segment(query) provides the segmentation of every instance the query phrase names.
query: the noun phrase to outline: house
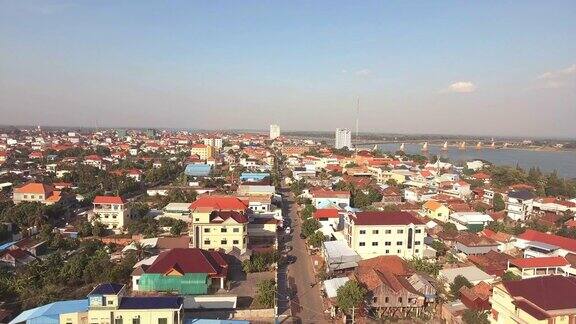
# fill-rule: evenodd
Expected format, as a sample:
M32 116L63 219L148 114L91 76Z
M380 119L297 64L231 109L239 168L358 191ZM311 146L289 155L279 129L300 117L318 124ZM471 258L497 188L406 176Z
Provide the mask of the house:
M105 165L103 162L103 158L97 155L89 155L84 158L83 164L92 166L93 167L101 169L105 169Z
M421 285L420 277L414 277L412 272L407 265L405 261L396 256L381 256L374 258L360 261L354 275L357 280L365 285L368 291L368 305L375 309L380 316L388 316L392 317L403 316L418 315L426 303L425 293L435 295L436 292L433 286L429 283ZM415 288L413 283L419 285L420 290Z
M551 234L541 232L529 229L517 237L516 247L524 251L524 256L527 257L557 256L565 256L570 253L576 253L576 239L573 239Z
M501 252L491 251L484 254L469 255L467 260L471 262L483 271L490 275L497 276L502 276L508 269L508 261L514 257L507 254Z
M508 192L508 197L506 202L507 216L513 220L518 221L524 221L528 215L532 212L533 208L533 204L535 196L531 190L517 190Z
M184 171L187 176L198 177L205 177L209 176L212 169L212 166L205 164L191 163L186 165L185 171Z
M576 275L571 267L570 263L563 257L559 256L553 256L549 257L521 258L511 259L508 263L508 270L520 276L524 279L540 276L560 275L565 276L571 275Z
M93 201L93 209L92 211L95 216L94 220L98 221L107 227L108 229L117 230L124 228L130 216L130 209L127 207L126 202L121 196L96 196Z
M87 316L78 316L79 313L85 313L88 308L88 299L81 299L77 300L58 301L24 311L9 322L9 324L21 324L19 323L34 324L38 323L47 324L72 323L82 323L79 321L71 321L69 322L61 321L60 318L71 318L76 317L77 320L81 318L87 323Z
M137 291L158 292L175 292L182 295L194 295L205 294L220 289L224 289L228 273L228 265L224 258L222 253L215 251L210 251L194 248L176 248L161 252L149 266L142 265L133 270L132 277L133 290Z
M491 251L498 251L499 243L489 238L472 233L468 232L463 232L458 235L455 239L455 249L459 252L463 253L467 255L474 255L485 254Z
M515 249L514 245L516 238L510 234L503 232L495 232L487 228L478 233L478 234L486 237L498 242L498 251L503 252L511 251Z
M132 297L128 296L125 285L109 283L105 283L97 286L88 294L88 301L89 303L87 312L83 314L60 315L61 323L70 323L138 323L142 324L146 323L179 324L183 324L183 298L178 296L145 296ZM81 318L86 318L88 321L82 321Z
M490 301L492 306L490 319L490 323L573 323L576 316L576 277L552 276L546 276L514 281L505 281L494 286Z
M162 214L158 215L157 218L164 217L168 217L181 220L187 222L191 222L190 214L191 215L190 209L191 203L183 203L173 202L167 204L162 210Z
M319 221L320 225L324 228L329 228L333 230L341 230L341 221L342 217L339 210L335 208L327 208L325 209L317 209L313 214L314 218Z
M337 241L326 241L322 243L322 253L326 262L326 271L328 274L332 274L335 272L343 272L349 270L354 269L358 266L357 262L361 260L360 256L343 241Z
M477 212L458 212L456 213L452 213L449 217L449 221L453 223L457 226L458 230L466 230L474 232L478 232L484 229L486 225L494 220L488 215L483 213Z
M311 192L311 198L313 206L318 209L327 208L336 208L334 207L344 208L350 205L350 191L341 191L319 190L315 190Z
M345 220L344 233L349 246L355 250L362 258L369 258L381 255L396 255L407 259L411 259L415 257L422 258L424 253L425 223L420 220L408 212L358 212L346 214Z
M61 191L55 190L53 186L40 183L28 183L20 187L14 189L13 200L14 203L17 204L24 201L29 202L38 202L47 205L51 205L60 202L61 198Z
M436 219L446 223L450 212L449 208L442 204L434 200L429 200L422 205L421 215L426 216L432 219Z
M248 219L247 214L249 210L247 202L232 196L200 196L197 200L192 203L190 207L192 218L192 229L190 234L193 238L193 246L197 248L210 249L222 249L227 252L236 251L242 254L246 252L247 248L247 227Z
M386 188L381 190L382 198L381 202L385 204L398 204L402 202L402 195L401 190L396 187L390 186Z
M4 264L13 267L13 268L21 266L26 265L33 261L38 260L38 258L28 251L18 248L10 248L0 252L0 264Z
M489 300L492 293L492 286L484 282L481 282L476 285L470 288L465 286L461 287L459 291L460 295L459 297L462 302L470 309L478 311L486 311L492 309Z
M451 284L457 276L462 276L466 278L469 282L475 285L481 282L485 282L491 284L495 280L495 276L490 275L475 266L463 266L465 267L452 268L448 268L440 270L439 276L445 280L447 285Z

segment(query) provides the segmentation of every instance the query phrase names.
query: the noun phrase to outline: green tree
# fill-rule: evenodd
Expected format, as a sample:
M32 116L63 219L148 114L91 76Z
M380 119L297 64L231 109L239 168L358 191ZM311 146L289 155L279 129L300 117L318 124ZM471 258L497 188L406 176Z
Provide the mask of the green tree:
M468 309L463 313L462 318L463 322L467 324L489 324L490 322L488 319L488 313L486 312L481 312L469 309Z
M505 203L501 194L499 193L495 193L493 199L493 209L498 212L499 211L501 211L505 209Z
M97 222L94 223L92 227L92 235L98 237L104 236L106 230L105 226L101 223L97 221Z
M520 280L522 279L521 276L517 275L510 271L506 271L502 276L502 281L511 281Z
M263 280L257 283L256 299L259 304L267 308L270 308L274 306L275 297L276 293L276 285L274 279L269 279L267 280Z
M320 231L318 231L308 237L307 241L309 245L313 246L315 248L320 248L325 240L325 238L324 234Z
M458 298L460 293L459 292L460 289L465 286L466 287L470 288L473 286L464 276L460 275L459 275L455 277L453 281L450 285L450 291L451 293L454 298Z
M435 262L431 262L423 259L418 258L414 258L410 260L409 259L408 263L411 268L419 272L423 272L434 276L437 276L439 272L442 268L442 265Z
M443 226L443 231L450 235L456 235L458 232L458 230L455 224L447 222Z
M351 314L352 308L361 306L364 301L366 297L367 291L365 287L356 280L349 280L347 283L337 289L336 304L344 313Z
M185 222L181 220L177 220L171 227L170 229L170 233L175 236L179 236L186 226L186 224Z
M302 224L302 234L306 237L308 237L315 233L321 226L319 222L315 219L313 218L309 218L305 220L304 220Z
M437 255L439 256L443 256L447 254L448 248L443 242L438 240L434 240L431 245L431 247L437 251Z

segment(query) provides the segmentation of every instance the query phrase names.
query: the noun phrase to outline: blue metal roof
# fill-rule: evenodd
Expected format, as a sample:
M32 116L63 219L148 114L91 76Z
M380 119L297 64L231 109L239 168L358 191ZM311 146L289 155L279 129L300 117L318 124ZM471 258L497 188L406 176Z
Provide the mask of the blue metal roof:
M24 311L11 321L9 324L23 323L32 324L38 323L49 324L58 324L60 314L68 313L81 312L87 311L88 307L88 299L82 299L80 300L72 300L56 302Z
M188 164L185 169L185 174L191 176L208 176L210 173L212 167L210 165L206 164Z
M265 172L245 172L240 175L240 178L242 181L247 180L261 180L267 177L270 177L270 174Z
M122 297L119 307L119 309L178 309L182 306L183 302L183 298L179 297Z
M0 251L6 250L7 249L16 243L15 241L11 242L8 242L1 245L0 246Z

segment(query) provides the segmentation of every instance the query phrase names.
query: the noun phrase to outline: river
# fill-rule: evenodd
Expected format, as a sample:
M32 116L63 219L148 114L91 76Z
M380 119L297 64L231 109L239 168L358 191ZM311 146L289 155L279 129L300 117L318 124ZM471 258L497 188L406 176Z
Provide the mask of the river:
M551 172L556 170L559 176L567 178L576 178L576 151L539 151L515 149L493 149L489 148L477 149L472 147L465 150L461 150L456 147L449 147L447 151L442 151L440 146L429 146L429 155L439 155L447 158L452 162L480 159L488 161L497 165L506 165L515 166L516 164L525 169L532 167L538 167L544 172ZM421 150L422 144L405 144L405 152L409 154L422 154ZM400 144L395 143L378 145L379 149L385 152L396 152L399 148Z

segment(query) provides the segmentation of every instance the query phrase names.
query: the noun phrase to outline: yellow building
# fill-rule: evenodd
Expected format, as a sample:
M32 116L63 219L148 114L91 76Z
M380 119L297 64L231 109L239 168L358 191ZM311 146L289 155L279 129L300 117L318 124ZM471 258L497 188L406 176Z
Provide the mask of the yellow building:
M417 218L411 214L406 212L359 212L347 215L344 231L348 244L352 248L364 259L376 257L382 255L395 255L407 259L411 259L415 257L422 258L424 252L425 224Z
M513 281L506 281L496 285L493 290L490 300L492 307L490 319L490 323L516 323L569 324L576 323L576 277L552 276L544 276L535 278Z
M183 322L183 298L174 296L138 297L130 297L126 296L126 289L124 285L107 283L98 285L88 296L89 304L87 314L88 324L146 324L150 323L159 324L179 324ZM75 317L70 314L62 314L60 317L60 323L66 323L77 324L73 320L82 316Z
M190 233L194 247L209 250L216 250L221 249L227 252L231 252L236 251L242 253L246 253L248 242L248 232L247 228L248 220L246 214L249 210L247 202L232 196L201 196L190 206L192 221L192 228Z
M448 217L450 212L449 208L442 204L436 201L432 200L428 200L425 204L423 204L421 213L424 216L444 222L448 221Z
M199 158L203 160L207 160L208 158L212 158L214 155L214 147L210 145L200 144L193 144L191 148L191 155L198 155Z

